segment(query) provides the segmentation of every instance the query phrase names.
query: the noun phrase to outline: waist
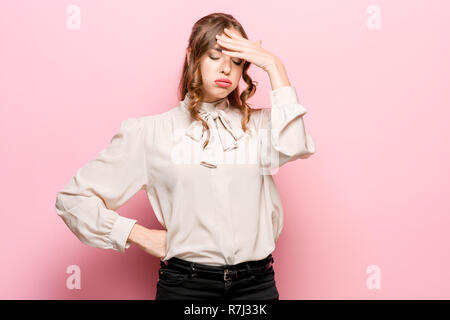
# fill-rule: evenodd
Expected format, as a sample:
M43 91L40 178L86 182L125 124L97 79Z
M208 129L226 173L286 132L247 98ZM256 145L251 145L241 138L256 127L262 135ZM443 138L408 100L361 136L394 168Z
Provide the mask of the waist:
M160 261L161 268L166 268L178 270L181 272L190 274L192 276L196 276L214 278L222 278L226 280L237 278L256 272L270 269L274 260L271 253L267 257L261 260L251 261L247 261L234 265L213 266L192 262L178 258L173 257L165 261Z

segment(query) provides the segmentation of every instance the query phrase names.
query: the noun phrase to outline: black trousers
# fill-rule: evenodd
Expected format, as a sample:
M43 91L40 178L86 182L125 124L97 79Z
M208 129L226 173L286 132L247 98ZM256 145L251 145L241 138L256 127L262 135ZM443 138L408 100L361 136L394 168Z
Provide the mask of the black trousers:
M195 263L174 257L164 262L160 260L159 278L157 283L157 287L155 300L247 300L279 300L279 295L274 277L275 273L272 265L274 261L271 254L264 259L256 261L243 262L235 265L219 266L212 266Z

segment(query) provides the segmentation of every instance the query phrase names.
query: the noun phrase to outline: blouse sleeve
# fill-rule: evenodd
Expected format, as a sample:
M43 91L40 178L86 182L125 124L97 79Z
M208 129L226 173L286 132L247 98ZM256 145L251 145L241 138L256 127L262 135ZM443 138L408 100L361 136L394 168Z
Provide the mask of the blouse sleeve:
M303 105L299 103L295 88L292 86L284 86L271 91L270 96L272 105L271 109L266 108L262 109L262 123L259 128L263 130L262 151L261 158L264 167L277 168L288 162L296 160L300 158L305 159L315 153L315 146L312 138L310 134L306 132L303 117L307 113L307 109Z
M121 122L119 131L112 138L108 147L102 150L97 157L91 160L77 171L67 184L56 196L56 212L63 220L80 241L87 245L99 248L116 250L123 253L132 244L126 241L136 220L124 217L114 212L146 185L146 168L144 146L144 134L141 119L130 118Z

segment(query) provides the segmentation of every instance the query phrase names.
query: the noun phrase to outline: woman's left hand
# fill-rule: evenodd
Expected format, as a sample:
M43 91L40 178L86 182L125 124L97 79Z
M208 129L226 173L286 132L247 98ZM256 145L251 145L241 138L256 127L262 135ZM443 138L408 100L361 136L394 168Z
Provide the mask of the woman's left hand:
M222 50L223 53L232 57L243 59L260 67L267 72L269 67L275 64L277 57L268 51L261 47L261 40L255 41L251 41L243 37L237 32L233 30L224 29L224 34L220 36L221 35L216 35L217 43L228 50Z

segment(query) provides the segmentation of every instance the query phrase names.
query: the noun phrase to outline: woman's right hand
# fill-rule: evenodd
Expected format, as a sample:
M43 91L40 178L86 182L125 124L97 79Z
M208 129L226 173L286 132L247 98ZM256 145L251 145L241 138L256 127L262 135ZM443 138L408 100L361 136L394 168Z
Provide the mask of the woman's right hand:
M166 256L166 238L167 230L149 229L140 225L135 223L132 229L128 238L128 241L135 243L142 249L146 252L158 258L162 258Z

